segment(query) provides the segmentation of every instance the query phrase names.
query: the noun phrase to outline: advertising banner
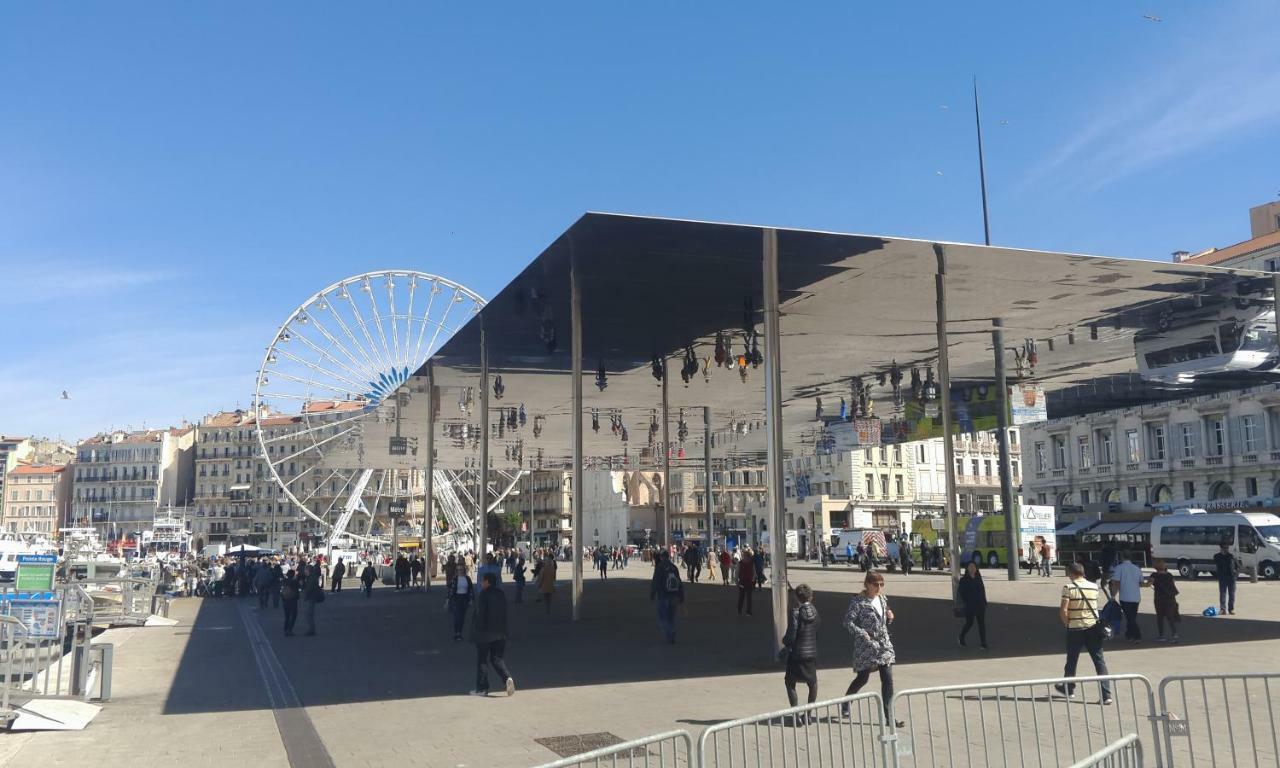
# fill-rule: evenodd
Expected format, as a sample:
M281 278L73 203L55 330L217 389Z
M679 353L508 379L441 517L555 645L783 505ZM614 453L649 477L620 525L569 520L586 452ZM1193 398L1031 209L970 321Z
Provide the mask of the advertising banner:
M1046 396L1043 387L1033 384L1018 384L1010 387L1010 407L1012 418L1012 425L1017 426L1046 421L1048 417Z

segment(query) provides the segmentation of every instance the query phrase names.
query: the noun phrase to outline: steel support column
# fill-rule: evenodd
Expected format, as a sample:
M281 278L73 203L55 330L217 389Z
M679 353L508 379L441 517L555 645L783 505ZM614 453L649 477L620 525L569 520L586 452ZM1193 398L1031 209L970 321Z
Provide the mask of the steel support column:
M958 599L958 585L960 573L960 545L957 528L955 460L952 430L951 391L947 321L946 288L946 256L944 246L935 243L933 247L937 261L937 271L935 276L939 390L944 452L947 530L953 600Z
M434 517L433 497L434 493L434 470L435 454L434 450L435 422L434 406L435 402L435 392L433 364L429 359L426 364L427 406L425 451L426 459L426 470L424 480L424 497L423 540L425 587L428 592L431 588Z
M997 398L997 434L1001 503L1005 518L1005 528L1008 545L1008 580L1017 581L1020 572L1018 554L1021 538L1017 502L1013 489L1009 436L1009 399L1004 356L1005 352L1001 319L997 318L993 320L993 336L995 384Z
M707 521L707 530L706 553L709 557L714 548L714 509L711 444L711 427L710 423L711 413L710 407L703 407L704 428L704 456L705 484L704 501Z
M763 233L763 290L765 390L765 423L767 443L767 479L769 531L769 548L771 564L771 595L774 641L771 653L774 657L781 648L787 621L787 580L783 454L781 362L780 355L780 319L778 273L778 242L776 229L766 229Z
M481 365L480 396L480 451L478 472L477 509L477 530L476 537L477 565L481 564L487 551L487 528L489 449L489 370L486 333L483 316L480 316L480 361Z
M670 483L671 473L669 429L668 370L668 361L663 355L662 364L661 397L663 468L663 497L661 501L661 519L660 524L662 532L661 543L665 550L671 546L671 524L669 506L671 495Z
M583 557L582 550L584 525L583 486L583 408L582 368L583 352L581 298L576 257L571 256L570 272L571 329L572 379L572 477L571 500L572 520L571 543L572 581L571 597L572 617L575 622L580 618L583 586Z

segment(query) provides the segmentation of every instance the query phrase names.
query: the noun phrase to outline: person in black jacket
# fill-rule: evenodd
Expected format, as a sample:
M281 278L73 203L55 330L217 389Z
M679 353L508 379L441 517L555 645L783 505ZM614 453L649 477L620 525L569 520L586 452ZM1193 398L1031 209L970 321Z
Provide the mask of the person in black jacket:
M965 637L976 620L982 649L988 649L985 621L987 602L984 585L977 561L972 559L967 563L965 573L958 582L958 594L962 604L965 621L958 638L959 646L966 647Z
M485 664L491 665L504 684L507 695L512 696L515 691L515 683L507 668L503 659L507 637L507 605L505 595L497 583L496 575L486 572L481 578L481 590L477 598L472 618L471 637L477 648L477 675L476 688L470 694L484 696L489 693L489 681Z
M807 703L815 703L817 696L816 660L817 656L817 634L820 621L817 609L812 603L813 591L807 584L801 584L792 590L798 604L790 611L787 629L783 641L783 654L786 658L786 670L784 682L790 707L797 706L796 682L803 681L808 689ZM802 715L796 718L795 725L804 725L808 720Z
M659 623L669 643L674 644L676 629L676 607L684 602L684 588L680 578L679 569L671 562L670 555L665 551L660 551L651 582L650 599L656 599Z

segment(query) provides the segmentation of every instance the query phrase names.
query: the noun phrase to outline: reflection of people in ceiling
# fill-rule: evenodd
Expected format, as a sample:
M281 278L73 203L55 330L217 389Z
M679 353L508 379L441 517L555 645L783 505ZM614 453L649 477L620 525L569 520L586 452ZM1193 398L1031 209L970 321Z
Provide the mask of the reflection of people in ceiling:
M951 401L954 422L960 433L972 433L976 431L974 423L970 413L968 404L964 397L957 396L959 391L953 390L953 395Z

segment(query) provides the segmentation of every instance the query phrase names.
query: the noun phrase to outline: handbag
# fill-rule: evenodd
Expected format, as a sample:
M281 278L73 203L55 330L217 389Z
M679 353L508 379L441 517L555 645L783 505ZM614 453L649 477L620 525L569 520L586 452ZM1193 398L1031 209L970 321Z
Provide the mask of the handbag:
M1095 618L1095 626L1100 627L1103 641L1111 639L1115 635L1111 626L1103 621L1093 604L1085 598L1081 589L1077 586L1076 588L1080 595L1080 599L1089 607ZM1107 594L1100 586L1099 591ZM1108 594L1109 605L1112 602Z

